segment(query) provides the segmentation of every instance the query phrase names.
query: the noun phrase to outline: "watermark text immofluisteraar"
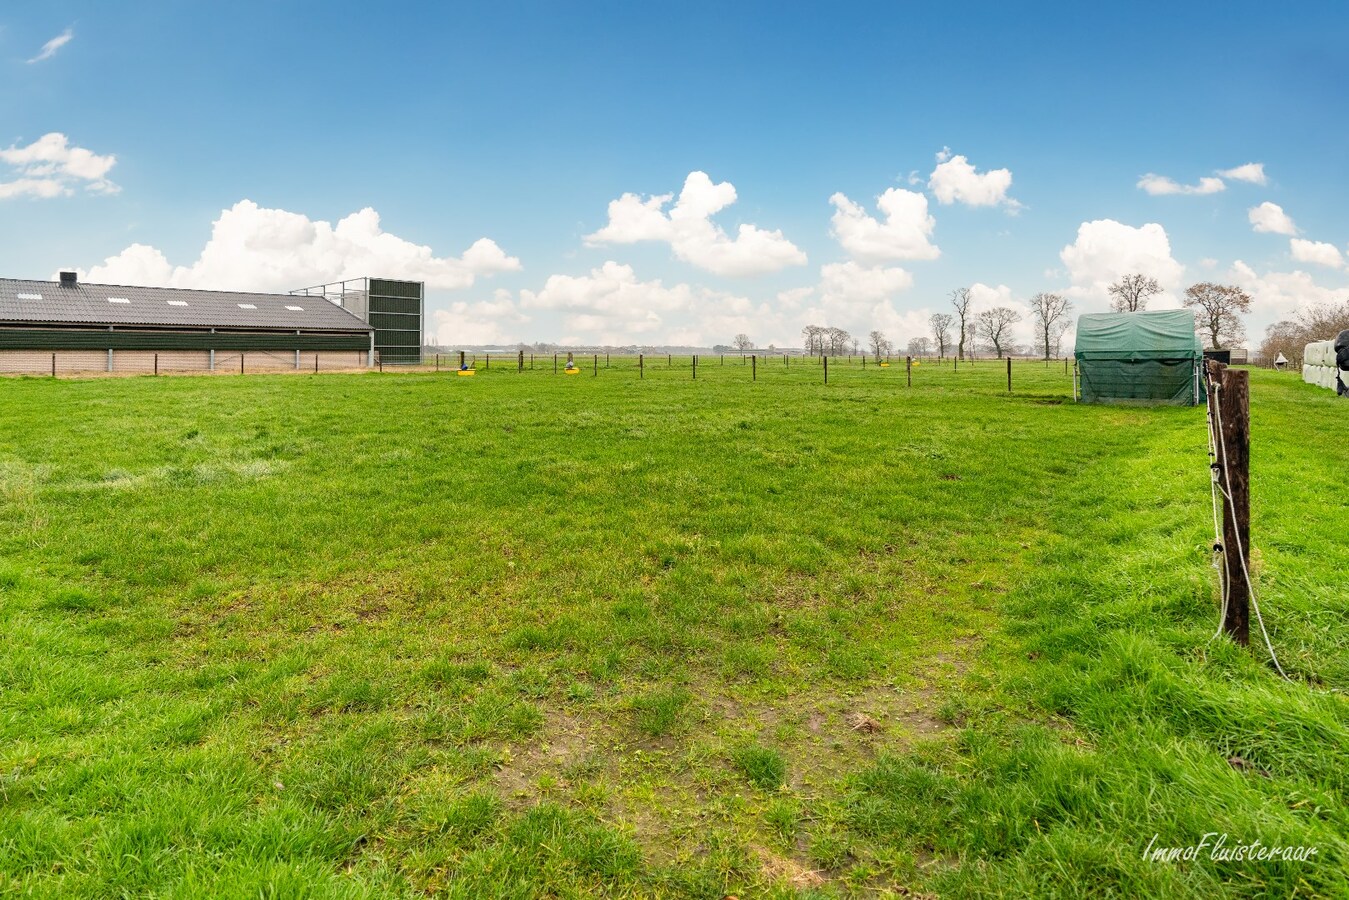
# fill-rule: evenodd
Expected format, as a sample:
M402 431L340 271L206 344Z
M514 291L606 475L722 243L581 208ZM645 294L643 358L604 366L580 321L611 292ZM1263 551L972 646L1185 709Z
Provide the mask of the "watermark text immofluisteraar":
M1169 863L1198 860L1203 856L1215 862L1309 861L1318 854L1317 846L1293 846L1267 845L1257 839L1248 843L1232 840L1227 833L1209 832L1202 835L1198 843L1186 846L1156 846L1160 835L1154 834L1143 854L1143 860L1158 863Z

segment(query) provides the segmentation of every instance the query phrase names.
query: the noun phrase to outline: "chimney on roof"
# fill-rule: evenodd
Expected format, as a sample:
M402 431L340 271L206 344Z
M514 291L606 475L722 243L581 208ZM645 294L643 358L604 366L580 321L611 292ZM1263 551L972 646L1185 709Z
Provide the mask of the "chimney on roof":
M72 287L77 285L78 281L78 276L76 271L60 271L60 284L64 287Z

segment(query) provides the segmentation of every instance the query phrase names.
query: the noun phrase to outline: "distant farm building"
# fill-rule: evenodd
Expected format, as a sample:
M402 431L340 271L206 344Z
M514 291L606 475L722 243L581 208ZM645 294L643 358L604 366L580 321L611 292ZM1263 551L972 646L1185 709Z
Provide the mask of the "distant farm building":
M1078 372L1077 396L1082 402L1195 405L1205 398L1202 375L1203 353L1193 314L1184 309L1148 312L1084 314L1078 320L1074 353Z
M227 292L81 283L74 273L64 272L59 282L0 279L0 372L20 373L93 372L328 370L368 367L382 361L419 362L423 286L418 282L360 279L368 287L415 297L416 315L399 314L396 329L381 329L384 319L370 321L371 309L380 307L371 290L348 292L353 309L322 295ZM410 353L404 335L415 329L418 338Z

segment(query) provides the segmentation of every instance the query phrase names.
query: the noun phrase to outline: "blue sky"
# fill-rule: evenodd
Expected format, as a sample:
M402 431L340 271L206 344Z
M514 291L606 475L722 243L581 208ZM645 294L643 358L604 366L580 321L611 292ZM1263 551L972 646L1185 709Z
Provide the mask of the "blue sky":
M447 344L547 340L722 343L741 330L762 344L794 342L806 321L884 332L899 344L919 334L954 286L976 285L977 303L1020 305L1038 290L1068 292L1080 312L1105 308L1104 285L1128 269L1157 275L1173 301L1195 280L1239 282L1255 299L1250 335L1304 303L1349 297L1349 252L1348 6L1342 3L1098 4L626 4L501 3L383 10L373 3L97 4L57 1L0 10L0 275L44 278L73 265L90 277L208 287L279 289L364 273L422 278L430 285L432 332ZM1153 194L1139 185L1149 173L1182 185L1208 192ZM876 202L888 190L895 213L888 220Z

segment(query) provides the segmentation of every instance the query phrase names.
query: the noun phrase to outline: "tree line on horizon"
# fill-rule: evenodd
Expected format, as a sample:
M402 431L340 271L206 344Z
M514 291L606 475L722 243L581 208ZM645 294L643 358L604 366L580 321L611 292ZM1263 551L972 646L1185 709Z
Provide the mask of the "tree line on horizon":
M954 313L932 313L928 322L931 337L915 337L908 342L909 355L927 355L935 351L938 358L946 358L949 349L962 361L973 349L991 349L999 359L1021 350L1011 339L1013 326L1025 320L1020 310L1004 305L974 312L971 287L955 288L948 296ZM1209 348L1230 347L1246 339L1241 315L1250 312L1251 296L1236 286L1201 281L1187 288L1181 303L1195 316L1195 326ZM1031 353L1047 360L1061 354L1062 340L1071 324L1072 301L1059 293L1039 292L1029 302L1036 333ZM1130 313L1146 311L1150 299L1163 291L1155 277L1130 272L1108 287L1112 311ZM1341 313L1333 307L1304 313L1304 320L1286 320L1271 327L1265 344L1275 341L1290 346L1301 335L1343 320L1349 328L1349 300ZM802 328L803 350L810 355L843 355L859 352L860 342L844 329L811 324ZM873 356L878 358L894 354L895 346L881 330L871 330L867 343ZM755 347L747 335L737 334L733 347L743 351Z

